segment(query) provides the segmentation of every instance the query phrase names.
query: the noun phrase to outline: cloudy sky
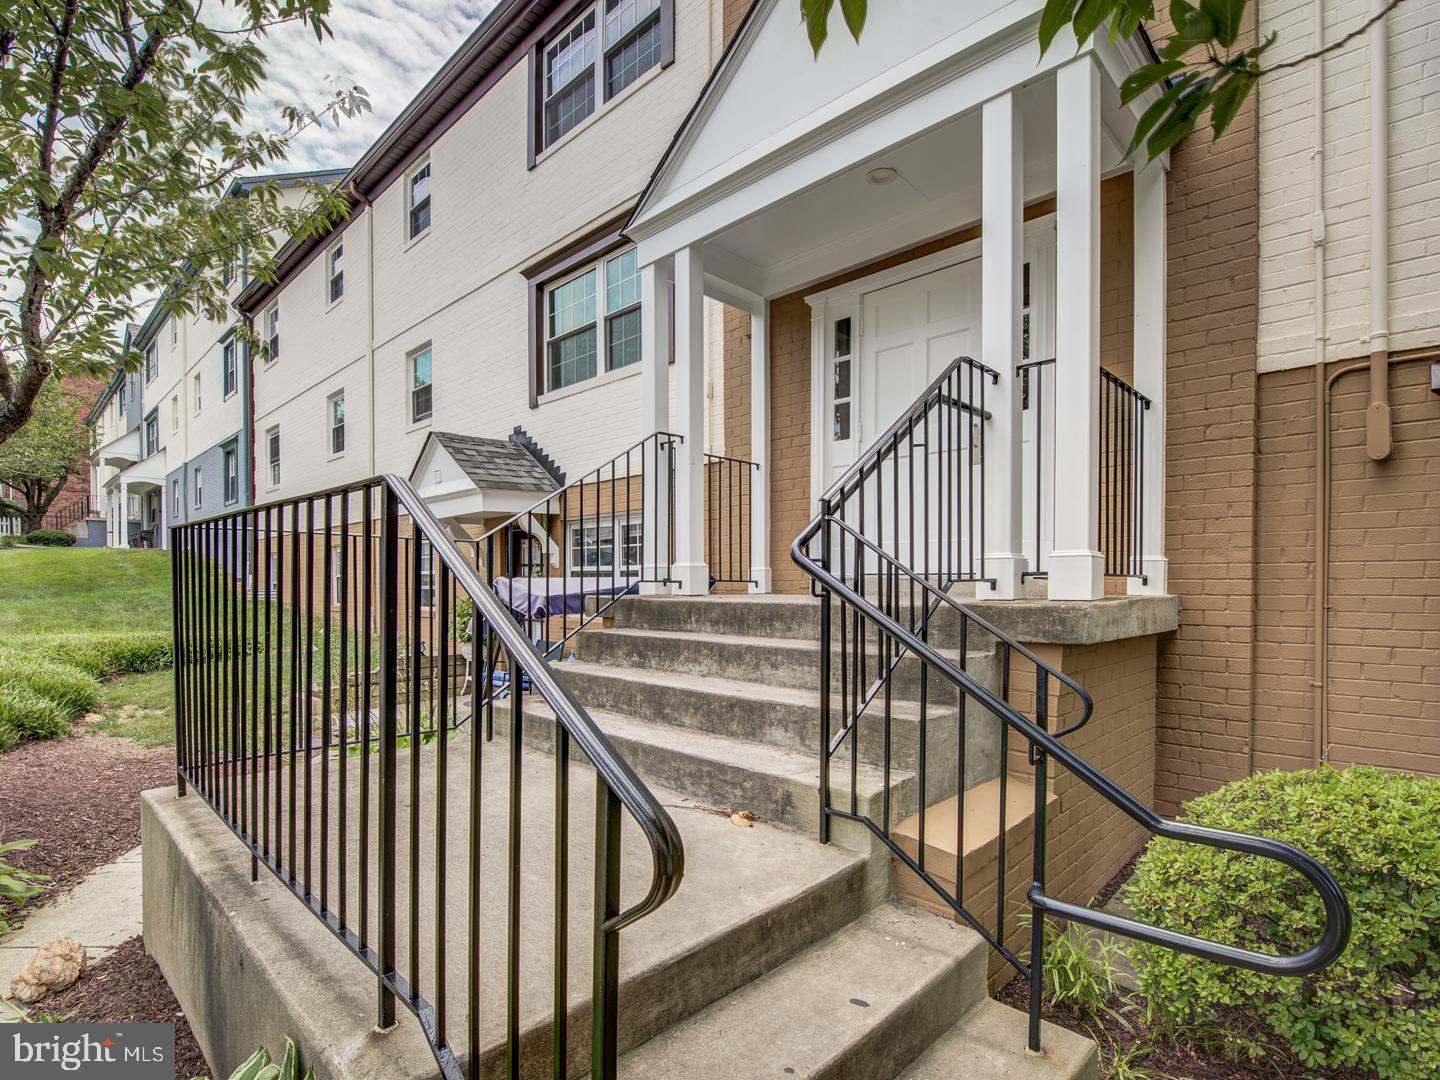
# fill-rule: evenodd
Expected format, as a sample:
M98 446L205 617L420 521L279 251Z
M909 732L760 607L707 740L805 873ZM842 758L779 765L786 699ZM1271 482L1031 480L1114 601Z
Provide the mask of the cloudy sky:
M262 44L269 57L270 82L251 101L257 121L265 126L280 127L279 104L315 105L332 96L335 85L360 84L369 94L373 113L306 131L293 143L287 169L349 168L494 6L495 0L333 0L330 21L334 36L320 43L310 30L291 25L270 30Z

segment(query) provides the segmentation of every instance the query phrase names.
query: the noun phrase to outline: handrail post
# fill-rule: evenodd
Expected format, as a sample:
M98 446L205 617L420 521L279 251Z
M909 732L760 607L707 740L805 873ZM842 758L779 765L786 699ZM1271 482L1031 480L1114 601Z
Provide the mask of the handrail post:
M618 1080L618 1012L619 950L618 931L610 927L620 911L620 847L621 803L598 772L595 777L597 795L595 856L596 882L592 1002L592 1052L591 1075L595 1080Z
M398 499L387 483L382 486L379 564L380 617L379 700L379 850L377 1027L383 1030L395 1025L395 995L386 982L395 970L395 946L397 787L397 643L399 628L398 593Z
M1030 967L1028 1045L1031 1052L1039 1053L1041 1049L1041 1014L1044 972L1044 941L1045 913L1039 906L1032 904ZM1032 747L1035 765L1034 843L1032 872L1033 890L1043 895L1045 883L1046 841L1046 790L1048 782L1048 764L1045 752L1037 747ZM1048 671L1036 666L1035 723L1043 731L1048 731Z
M822 588L820 599L820 715L819 843L828 845L830 838L829 806L830 802L830 729L832 602L829 588ZM830 508L828 500L822 500L819 561L822 567L828 568L829 531L828 527Z

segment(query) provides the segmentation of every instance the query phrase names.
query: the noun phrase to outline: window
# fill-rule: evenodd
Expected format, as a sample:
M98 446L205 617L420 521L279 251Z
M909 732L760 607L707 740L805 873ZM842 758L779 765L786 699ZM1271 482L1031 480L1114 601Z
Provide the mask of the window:
M328 403L330 434L330 454L335 455L343 453L345 449L345 399L343 390L331 396Z
M193 391L194 413L199 416L202 406L202 379L201 374L196 373L193 378Z
M193 507L198 510L202 507L203 497L203 474L202 467L197 465L193 469Z
M146 349L144 355L144 381L147 386L154 378L158 370L158 345L153 341Z
M280 355L280 336L278 302L266 308L262 317L263 335L267 353L267 362L272 363L278 360Z
M236 275L236 261L233 254L228 254L222 259L221 276L222 283L227 286L231 285L235 281Z
M640 277L633 248L604 260L545 290L545 381L547 390L561 389L595 376L602 370L612 371L638 363L641 357ZM598 324L603 321L603 341Z
M238 385L237 350L237 341L233 336L226 339L222 347L222 372L223 398L227 399L235 393Z
M851 437L852 364L853 355L852 322L850 316L835 321L832 357L832 441L847 442Z
M341 545L335 543L331 548L331 590L332 606L339 607L342 588L345 577L343 570Z
M431 204L430 187L431 167L428 160L410 174L407 186L407 239L415 239L429 229L431 222Z
M621 541L621 564L617 569L614 563L614 527L611 522L592 519L570 526L568 563L571 576L586 577L622 576L638 573L643 559L643 522L636 520L619 521Z
M179 479L174 479L170 481L172 512L173 517L178 520L182 510L181 484Z
M239 497L238 455L235 446L226 446L223 451L224 500L228 504L236 502Z
M267 431L267 440L269 475L269 482L272 487L279 485L281 476L280 455L280 433L278 427L273 427Z
M539 82L541 111L535 122L539 150L551 146L595 112L598 104L616 97L648 70L668 63L672 52L673 0L602 0L582 13L540 50Z
M158 416L157 411L152 411L144 420L144 456L148 457L159 451Z
M432 414L432 356L431 349L427 347L411 355L409 364L411 380L411 422L416 423L430 418Z
M344 290L343 255L343 242L335 245L328 254L328 302L333 304L342 298Z
M172 315L168 320L170 335L170 343L172 347L176 345L178 340L178 320L176 316Z
M180 404L178 394L174 394L171 400L171 418L172 422L171 426L172 432L178 432L180 427Z
M419 605L423 608L431 608L434 604L435 584L434 580L433 549L431 544L422 538L418 546L419 596Z
M141 521L141 500L139 494L132 493L128 495L126 511L127 513L127 520L137 522Z
M129 381L128 376L121 380L118 389L118 404L119 412L123 415L127 410L128 386Z

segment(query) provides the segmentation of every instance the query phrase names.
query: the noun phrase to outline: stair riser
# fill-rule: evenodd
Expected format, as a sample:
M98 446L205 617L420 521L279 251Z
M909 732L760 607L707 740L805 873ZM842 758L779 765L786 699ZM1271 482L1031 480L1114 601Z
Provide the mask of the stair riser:
M747 741L776 745L807 754L819 754L820 705L754 699L683 686L658 685L628 680L620 670L614 674L575 670L562 665L557 669L582 703L591 708L614 711L645 720L683 727ZM995 776L998 765L998 723L985 711L971 702L967 726L966 777L967 787ZM953 697L948 716L938 694L932 698L926 728L927 768L933 773L947 763L951 772L958 757ZM891 767L912 770L917 761L918 723L914 718L892 716ZM884 762L883 700L871 704L861 725L860 760L872 765Z
M655 636L639 638L606 630L594 630L578 636L576 651L580 660L620 668L655 670L743 680L762 678L767 685L808 690L818 685L820 654L814 647L778 647L734 639L697 640L693 638ZM898 697L913 700L919 699L921 662L906 656L894 667L893 691ZM970 652L966 670L991 690L998 689L999 663L994 652ZM832 653L831 670L832 687L840 687L842 674L853 660L853 650L843 659L838 646ZM873 679L879 655L872 650L866 658L866 674ZM926 682L932 691L944 684L932 670Z

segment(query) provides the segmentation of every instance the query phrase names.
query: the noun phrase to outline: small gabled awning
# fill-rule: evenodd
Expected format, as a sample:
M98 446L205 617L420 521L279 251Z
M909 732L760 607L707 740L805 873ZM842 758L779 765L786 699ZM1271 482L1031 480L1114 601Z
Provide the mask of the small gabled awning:
M534 505L563 486L564 474L518 426L507 440L446 432L431 432L422 447L409 479L438 515L447 518L475 518L517 513Z

